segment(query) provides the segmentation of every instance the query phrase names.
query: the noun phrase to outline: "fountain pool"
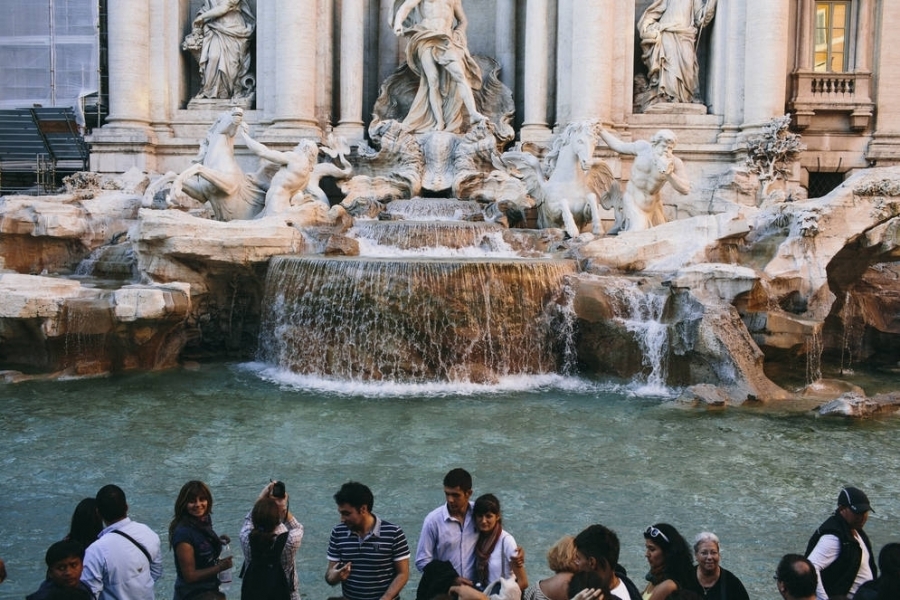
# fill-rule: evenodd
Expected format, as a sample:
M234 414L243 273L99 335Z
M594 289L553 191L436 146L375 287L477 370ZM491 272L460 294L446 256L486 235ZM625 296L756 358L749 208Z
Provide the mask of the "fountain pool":
M650 522L669 521L688 537L706 528L723 539L723 565L741 576L753 598L777 598L771 576L782 553L804 550L807 537L831 510L840 486L850 483L867 491L876 510L866 526L876 548L900 538L900 500L895 483L900 466L900 422L892 418L864 421L816 418L805 406L786 404L707 411L679 408L662 398L640 397L627 386L552 375L505 379L496 385L338 383L272 371L261 365L211 364L194 369L118 376L104 379L25 383L0 387L0 483L0 555L6 560L10 578L0 588L0 598L19 598L37 588L44 572L43 555L47 545L65 534L74 505L109 481L121 485L128 495L132 516L164 535L178 489L187 479L200 478L212 485L216 531L236 537L243 516L268 478L284 479L306 534L297 559L304 597L321 600L336 593L323 580L328 534L338 518L331 496L346 479L366 482L375 491L375 513L401 524L414 547L424 515L443 500L440 479L449 468L462 465L473 473L476 494L494 492L503 502L506 526L526 550L526 564L532 579L549 575L543 554L558 537L599 521L616 529L622 541L622 563L639 582L646 570L641 532ZM172 554L166 551L164 579L156 586L158 598L171 597L174 575ZM419 574L413 574L403 597L413 598Z

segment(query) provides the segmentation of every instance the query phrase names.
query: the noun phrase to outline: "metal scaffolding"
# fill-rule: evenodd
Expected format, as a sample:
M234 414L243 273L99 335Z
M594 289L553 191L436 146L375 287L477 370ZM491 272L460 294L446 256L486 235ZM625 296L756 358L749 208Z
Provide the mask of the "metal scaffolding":
M0 21L0 96L0 108L23 108L38 105L46 107L73 107L80 124L84 125L85 104L100 105L101 8L99 0L2 0L3 17Z

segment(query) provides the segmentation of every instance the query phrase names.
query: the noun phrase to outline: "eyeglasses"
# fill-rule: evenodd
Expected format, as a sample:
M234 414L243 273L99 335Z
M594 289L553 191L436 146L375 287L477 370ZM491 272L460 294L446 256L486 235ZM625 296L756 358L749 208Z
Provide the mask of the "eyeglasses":
M657 528L653 526L649 526L644 532L644 536L648 535L652 538L660 537L667 543L671 542L666 535L662 531Z

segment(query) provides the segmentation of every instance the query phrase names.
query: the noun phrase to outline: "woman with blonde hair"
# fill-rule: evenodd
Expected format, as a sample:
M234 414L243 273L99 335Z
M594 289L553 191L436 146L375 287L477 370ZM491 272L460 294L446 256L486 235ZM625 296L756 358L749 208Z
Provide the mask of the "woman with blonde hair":
M577 563L577 553L574 541L574 536L568 535L559 539L547 552L547 565L555 573L547 578L539 581L528 586L523 593L523 600L569 600L568 587L574 573L578 570Z

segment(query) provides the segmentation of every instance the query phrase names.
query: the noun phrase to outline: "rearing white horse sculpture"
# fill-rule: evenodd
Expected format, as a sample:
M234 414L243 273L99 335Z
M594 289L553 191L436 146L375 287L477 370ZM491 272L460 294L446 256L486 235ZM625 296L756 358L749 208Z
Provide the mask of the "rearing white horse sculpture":
M209 202L217 220L224 221L254 218L264 207L266 190L261 188L254 179L247 176L234 158L234 137L239 129L248 127L242 120L243 112L239 107L227 112L221 113L208 131L195 164L178 175L171 186L171 196L176 197L183 193L201 202Z
M538 224L539 228L562 227L571 238L577 237L586 223L590 221L592 225L591 231L595 235L602 234L598 200L609 187L613 179L613 174L602 160L592 157L598 138L598 125L593 121L572 122L554 141L543 164L534 155L524 152L506 152L499 158L506 170L524 181L529 195L535 199L538 210Z

